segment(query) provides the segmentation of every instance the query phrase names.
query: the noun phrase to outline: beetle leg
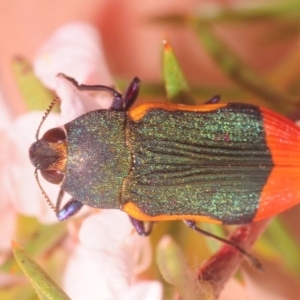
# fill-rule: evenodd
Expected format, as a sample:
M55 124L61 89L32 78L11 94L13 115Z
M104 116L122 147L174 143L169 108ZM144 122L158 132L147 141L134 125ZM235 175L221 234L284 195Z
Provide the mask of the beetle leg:
M211 98L206 102L204 103L207 104L214 104L219 103L219 102L221 98L221 96L220 95L216 95Z
M100 85L90 85L78 84L78 82L73 78L68 76L61 73L60 75L72 83L76 88L77 89L83 91L105 91L110 92L113 96L113 100L110 108L111 110L124 111L130 108L130 107L133 103L137 97L139 92L140 81L138 77L134 77L127 89L124 95L124 97L118 92L114 89L108 86Z
M111 93L113 96L113 101L111 105L110 109L115 110L123 110L124 104L123 96L118 92L114 89L108 86L100 85L90 85L78 84L78 83L75 79L64 74L60 73L59 75L63 77L73 84L76 88L77 89L83 91L105 91Z
M203 235L211 237L217 240L229 245L233 247L238 251L244 256L248 258L253 266L258 269L263 270L263 268L261 262L256 258L250 254L245 250L241 247L232 241L223 238L206 231L196 226L196 222L191 220L184 220L184 223L189 227L199 233L203 234Z
M145 237L151 234L152 230L153 224L154 223L150 222L149 227L147 231L145 229L144 222L136 219L130 216L129 217L129 218L132 224L136 230L138 234Z
M115 97L116 95L122 98L122 95L114 89L111 87L103 85L92 85L78 84L78 82L73 78L68 76L61 73L59 75L63 77L72 83L76 88L77 89L83 91L106 91L110 93Z
M77 200L73 199L73 198L66 203L63 208L60 208L60 206L64 193L65 192L61 189L58 196L56 207L56 215L59 221L63 221L74 215L80 210L83 205L82 203Z

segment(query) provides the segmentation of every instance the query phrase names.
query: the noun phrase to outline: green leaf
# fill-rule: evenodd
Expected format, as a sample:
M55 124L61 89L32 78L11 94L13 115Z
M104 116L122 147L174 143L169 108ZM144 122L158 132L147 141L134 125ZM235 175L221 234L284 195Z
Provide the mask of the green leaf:
M45 111L53 99L54 95L51 91L44 87L42 83L37 79L33 72L32 67L28 61L21 57L16 57L12 62L12 68L17 84L27 106L28 110L40 110ZM54 109L54 111L58 111L58 108Z
M265 105L286 115L292 114L299 103L299 98L278 89L240 60L235 53L230 50L212 31L210 27L210 23L205 20L200 20L193 16L177 15L164 15L160 17L152 18L153 21L164 23L175 26L184 25L194 29L198 35L203 45L224 73L240 86L247 90L249 92L261 98L265 103ZM165 74L165 78L169 77Z
M19 216L17 224L17 236L19 240L26 241L31 241L26 248L27 253L35 257L40 255L46 252L54 247L66 234L66 223L61 222L56 224L50 225L42 225L34 218L27 217L23 216ZM13 257L9 257L0 267L0 271L5 272L10 272L11 269L15 269L15 261Z
M163 61L163 73L165 84L165 88L167 93L167 97L173 102L178 102L186 104L189 104L190 102L194 102L189 95L189 88L179 64L175 55L170 45L166 42L164 42Z
M253 5L253 3L243 3L226 8L221 5L207 6L202 6L201 9L195 10L195 15L175 13L166 14L155 16L150 18L150 21L157 23L161 23L179 26L194 22L202 26L203 24L210 25L230 23L235 23L235 25L244 24L252 24L255 22L266 21L270 20L279 22L284 25L284 20L288 24L294 23L296 26L296 21L298 21L300 12L300 2L297 0L288 0L286 1L271 1Z
M60 241L66 234L66 223L56 223L58 224L50 225L43 225L41 226L39 231L36 235L31 241L27 248L27 250L31 255L35 256L45 252L50 249Z
M189 300L207 300L214 299L211 285L207 282L202 281L198 283L196 279L196 274L193 274L187 265L183 254L180 249L174 241L168 236L164 236L161 240L157 247L156 254L157 263L161 273L165 280L176 287L182 299Z
M12 242L12 248L14 256L18 264L22 270L31 282L34 288L41 299L54 300L71 300L61 289L46 273L40 266L31 259L28 255L16 242Z
M279 111L284 114L288 114L291 113L300 100L296 98L278 90L272 86L262 77L240 61L234 53L216 37L208 26L197 26L196 29L200 39L205 48L223 71L226 74L233 80L241 86L245 88L250 92L258 96L263 99L268 103L270 107Z
M243 23L247 23L255 21L277 20L282 22L285 19L291 22L291 18L292 19L298 20L300 11L300 2L296 0L287 1L275 1L257 4L258 5L254 5L250 2L245 4L239 5L234 6L229 9L225 9L220 6L210 7L207 9L201 9L197 15L199 23L208 22L214 24L223 22L230 23L236 22L240 24Z

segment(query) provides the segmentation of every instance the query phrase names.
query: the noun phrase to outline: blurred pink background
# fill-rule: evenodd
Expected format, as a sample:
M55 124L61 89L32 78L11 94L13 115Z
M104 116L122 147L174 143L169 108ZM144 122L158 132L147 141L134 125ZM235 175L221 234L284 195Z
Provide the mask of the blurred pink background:
M134 76L139 76L142 81L153 82L161 82L161 67L162 45L163 39L167 39L172 46L186 76L190 82L206 84L212 86L231 86L235 84L223 74L203 48L195 33L187 28L172 27L151 23L148 18L159 15L173 13L193 13L218 5L228 8L254 1L240 0L163 0L157 1L145 0L141 1L137 0L126 1L122 0L62 0L46 1L28 0L18 1L0 0L0 7L0 89L9 103L8 107L14 116L24 113L26 109L13 77L11 66L11 62L14 56L21 55L33 62L36 52L52 33L62 25L72 21L86 21L95 25L101 34L107 62L114 77L129 80ZM237 26L233 25L219 26L215 28L216 32L235 53L252 68L261 74L269 74L280 65L284 65L285 59L289 57L289 53L296 52L300 45L296 37L280 40L265 40L266 35L277 32L279 24L271 21L265 22L261 21L252 26L243 25ZM299 226L294 225L295 220L299 220L299 207L284 214L289 227L295 235L300 236ZM275 279L280 283L276 288L286 290L293 294L293 291L284 280L273 278L278 275L276 270L260 280L272 280L273 287ZM289 279L292 287L298 285ZM255 1L259 4L263 1Z
M157 81L160 77L160 70L162 46L162 40L166 37L173 47L177 56L188 79L195 83L209 83L213 85L228 85L230 81L218 69L215 64L202 48L195 34L187 28L169 27L150 23L148 18L166 13L188 13L218 5L230 8L248 1L235 0L189 0L185 1L177 0L163 0L157 1L145 0L141 1L103 0L86 0L37 1L31 0L14 2L3 0L0 3L0 37L1 41L0 54L0 80L5 96L9 101L14 114L20 114L26 110L15 84L10 67L11 60L16 55L20 54L32 61L37 50L54 31L61 25L71 21L88 21L97 26L102 35L104 49L112 74L117 77L130 78L137 75L144 81ZM246 25L236 26L223 26L216 29L224 41L243 59L252 67L260 72L271 68L296 45L289 38L280 43L264 42L264 37L267 32L276 32L276 27L271 22L266 24L259 24L250 28Z

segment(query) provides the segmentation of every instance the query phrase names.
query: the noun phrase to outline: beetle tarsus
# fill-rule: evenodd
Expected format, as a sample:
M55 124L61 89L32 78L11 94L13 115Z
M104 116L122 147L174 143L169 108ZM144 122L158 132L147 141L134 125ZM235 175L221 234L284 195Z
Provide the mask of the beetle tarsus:
M152 231L153 224L151 221L149 224L148 230L145 229L145 223L142 221L136 219L130 216L129 217L131 222L138 234L144 237L148 236L150 235Z
M83 204L77 200L73 199L72 199L68 202L67 202L63 208L57 211L56 215L59 221L63 221L69 218L77 213L82 208Z
M57 198L56 207L56 215L59 221L63 221L69 218L74 215L80 210L83 205L82 203L77 200L73 199L73 198L67 202L63 208L60 208L61 203L64 195L66 193L61 188Z
M61 77L65 78L66 79L70 82L78 89L80 89L80 86L77 81L73 78L62 73L59 73L58 76Z
M219 241L229 245L233 247L238 251L251 262L251 263L255 268L260 270L263 271L263 267L260 261L256 258L250 254L244 249L232 241L228 240L213 234L202 229L198 227L197 226L195 221L189 220L184 220L184 223L189 227L199 233L213 238Z
M219 102L221 98L221 96L220 95L216 95L211 98L206 102L204 103L207 104L214 104L219 103Z

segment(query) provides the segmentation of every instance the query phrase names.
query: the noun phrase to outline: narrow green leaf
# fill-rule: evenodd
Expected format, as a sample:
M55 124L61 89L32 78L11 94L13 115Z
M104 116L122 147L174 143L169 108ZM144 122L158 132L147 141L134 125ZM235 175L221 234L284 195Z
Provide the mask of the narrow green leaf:
M209 25L209 22L197 20L194 16L174 15L170 15L168 16L163 16L151 19L159 22L171 24L175 26L179 24L188 26L195 29L203 45L222 70L227 75L240 86L264 100L266 105L275 110L287 115L291 114L299 103L299 99L296 97L279 90L274 86L273 86L265 79L240 60L235 53L234 53L214 35Z
M175 55L170 45L166 41L164 42L163 61L163 73L165 84L165 88L167 93L167 97L173 102L178 102L188 104L191 100L188 94L189 88L179 64Z
M35 218L31 218L22 216L19 216L17 226L17 236L19 240L26 241L31 241L26 248L26 252L30 255L34 257L38 256L44 253L55 246L66 234L66 224L61 222L56 224L50 225L43 225L39 224ZM5 272L10 272L11 269L15 269L16 262L13 257L9 257L0 267L0 271Z
M176 287L182 299L189 300L209 300L213 299L213 294L211 286L208 282L197 282L195 273L194 275L188 267L184 258L184 255L174 241L168 236L164 236L161 240L157 247L156 254L157 263L161 273L165 280Z
M263 20L264 21L272 19L273 20L283 21L283 19L287 19L290 23L293 17L298 21L300 10L300 2L297 0L293 0L289 1L275 1L263 3L258 4L254 5L250 2L245 4L239 5L234 6L229 9L225 9L220 6L210 7L207 9L200 9L197 18L200 23L209 22L215 24L219 22L235 23L243 23Z
M150 21L157 23L163 23L171 25L184 25L190 22L195 22L199 25L207 24L211 25L229 23L235 23L235 25L246 23L251 24L255 22L270 20L282 23L287 20L286 24L296 23L299 18L300 10L300 2L297 0L289 0L287 1L271 1L253 5L251 2L226 8L220 5L201 7L201 9L195 11L195 15L186 15L178 13L158 15L150 18Z
M42 268L31 259L28 255L16 242L12 242L12 248L14 256L18 264L22 270L31 282L38 295L43 299L52 300L71 300L61 289L45 272Z
M30 244L28 245L27 250L31 255L35 256L45 252L51 248L59 242L66 234L66 223L61 222L56 224L50 225L42 225L40 228L38 235L33 239L32 240Z
M291 113L299 101L296 97L291 96L278 90L272 86L263 78L258 74L257 74L250 68L246 66L238 59L236 55L225 46L213 33L207 26L198 26L196 30L204 46L225 74L227 74L230 78L253 94L255 94L261 98L273 108L285 114Z
M27 106L29 110L40 110L45 111L54 97L54 95L51 91L44 87L40 81L36 78L31 67L30 63L21 57L16 57L12 62L12 68L17 84ZM53 110L56 111L57 107Z

